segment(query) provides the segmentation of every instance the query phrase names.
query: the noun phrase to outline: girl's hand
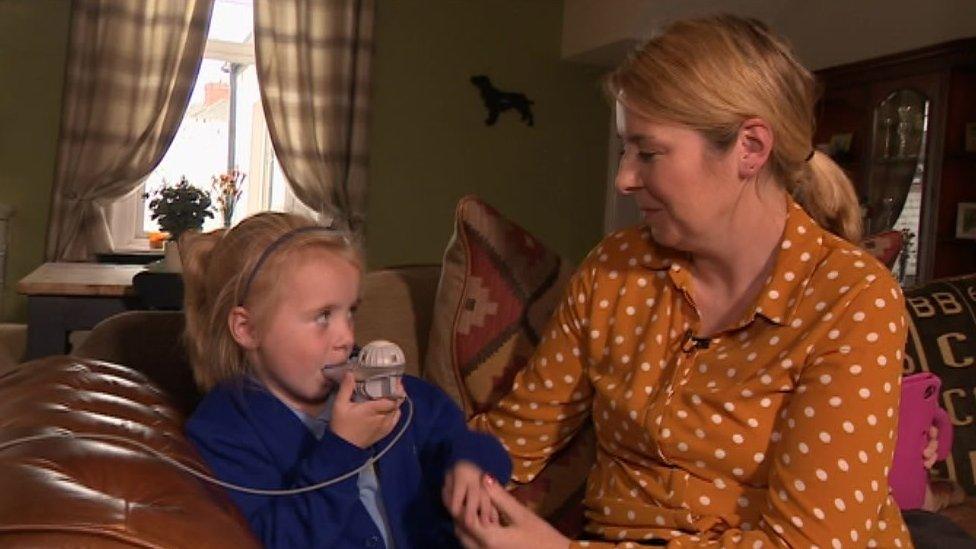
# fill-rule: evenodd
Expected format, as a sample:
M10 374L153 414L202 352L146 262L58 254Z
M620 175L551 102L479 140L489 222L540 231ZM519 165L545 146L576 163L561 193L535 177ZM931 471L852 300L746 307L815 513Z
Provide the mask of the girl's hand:
M928 433L929 439L928 443L923 450L923 464L926 470L931 468L937 460L938 442L938 437L939 431L937 427L933 425L929 429Z
M571 541L505 491L490 475L482 475L482 486L488 495L490 500L499 511L505 525L497 524L483 525L477 520L468 520L466 516L463 522L455 518L455 529L464 547L468 549L522 549L528 547L535 549L566 549Z
M482 526L499 523L498 511L492 503L487 492L482 486L481 479L484 474L479 467L469 461L461 460L456 463L446 475L442 492L442 497L445 507L456 522L479 521Z
M330 428L333 433L350 443L360 448L366 448L373 445L391 432L398 422L400 415L400 400L380 399L363 402L353 402L352 397L355 386L355 380L352 374L348 372L344 375L333 404Z

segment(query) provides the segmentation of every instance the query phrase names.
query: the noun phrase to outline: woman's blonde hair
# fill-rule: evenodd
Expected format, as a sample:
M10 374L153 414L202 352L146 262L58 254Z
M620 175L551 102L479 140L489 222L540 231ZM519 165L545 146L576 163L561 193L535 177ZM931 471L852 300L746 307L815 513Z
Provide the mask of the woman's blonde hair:
M772 127L774 144L767 164L773 176L822 227L850 241L858 241L861 234L861 216L856 194L850 181L841 168L823 153L817 152L811 157L815 127L814 106L817 99L817 87L813 76L795 57L789 46L762 22L729 15L677 21L628 57L605 81L608 95L650 119L682 124L697 130L718 150L727 150L733 143L743 122L752 117L762 118Z
M345 236L322 227L322 230L302 230L280 241L283 236L299 229L318 226L313 220L293 214L265 212L247 218L228 231L220 230L207 233L184 233L179 242L183 266L185 327L184 338L198 387L206 391L222 381L238 377L249 372L243 351L231 335L228 320L231 309L242 303L253 315L259 327L264 316L277 302L278 282L284 265L300 254L311 249L328 251L348 261L362 272L362 261L359 251ZM262 255L276 241L277 246L254 271Z

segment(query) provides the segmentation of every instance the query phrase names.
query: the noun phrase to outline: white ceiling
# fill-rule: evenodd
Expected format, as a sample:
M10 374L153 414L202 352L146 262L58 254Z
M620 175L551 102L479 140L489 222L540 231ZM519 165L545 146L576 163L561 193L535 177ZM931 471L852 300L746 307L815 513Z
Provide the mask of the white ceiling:
M564 0L562 51L564 59L609 66L619 62L628 51L651 36L666 23L674 19L718 12L726 12L762 19L791 41L797 54L809 68L818 69L903 51L960 38L976 36L976 0L933 0L923 3L915 0Z

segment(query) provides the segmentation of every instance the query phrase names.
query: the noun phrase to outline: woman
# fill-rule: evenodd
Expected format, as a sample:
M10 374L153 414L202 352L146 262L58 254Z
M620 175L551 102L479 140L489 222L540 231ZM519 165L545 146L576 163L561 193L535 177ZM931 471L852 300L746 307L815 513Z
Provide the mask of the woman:
M691 546L908 547L912 544L886 481L893 454L906 323L901 290L884 267L852 243L860 238L860 212L850 181L830 158L813 150L815 83L784 43L759 21L722 16L674 23L609 75L608 88L616 103L618 131L624 143L616 183L619 191L633 196L644 215L645 225L609 236L583 261L531 362L516 379L511 394L475 423L503 440L514 460L514 480L527 483L591 416L600 442L585 496L588 537L612 543ZM488 479L488 487L509 525L490 525L456 515L459 533L469 547L567 547L571 542L513 501Z

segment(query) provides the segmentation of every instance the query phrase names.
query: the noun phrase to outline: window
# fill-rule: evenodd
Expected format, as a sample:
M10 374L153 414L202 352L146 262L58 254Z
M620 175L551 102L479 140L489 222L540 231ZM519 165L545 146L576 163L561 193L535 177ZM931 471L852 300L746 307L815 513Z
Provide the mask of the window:
M159 229L142 194L159 188L165 183L175 184L185 175L193 186L211 192L211 177L235 168L246 173L243 191L233 216L234 223L251 214L263 210L298 211L315 216L294 197L275 158L262 108L255 64L252 0L215 0L205 52L184 118L170 147L159 164L131 194L113 204L109 215L115 250L148 248L147 233ZM207 220L203 230L217 229L222 222L219 212L215 211L214 218Z

